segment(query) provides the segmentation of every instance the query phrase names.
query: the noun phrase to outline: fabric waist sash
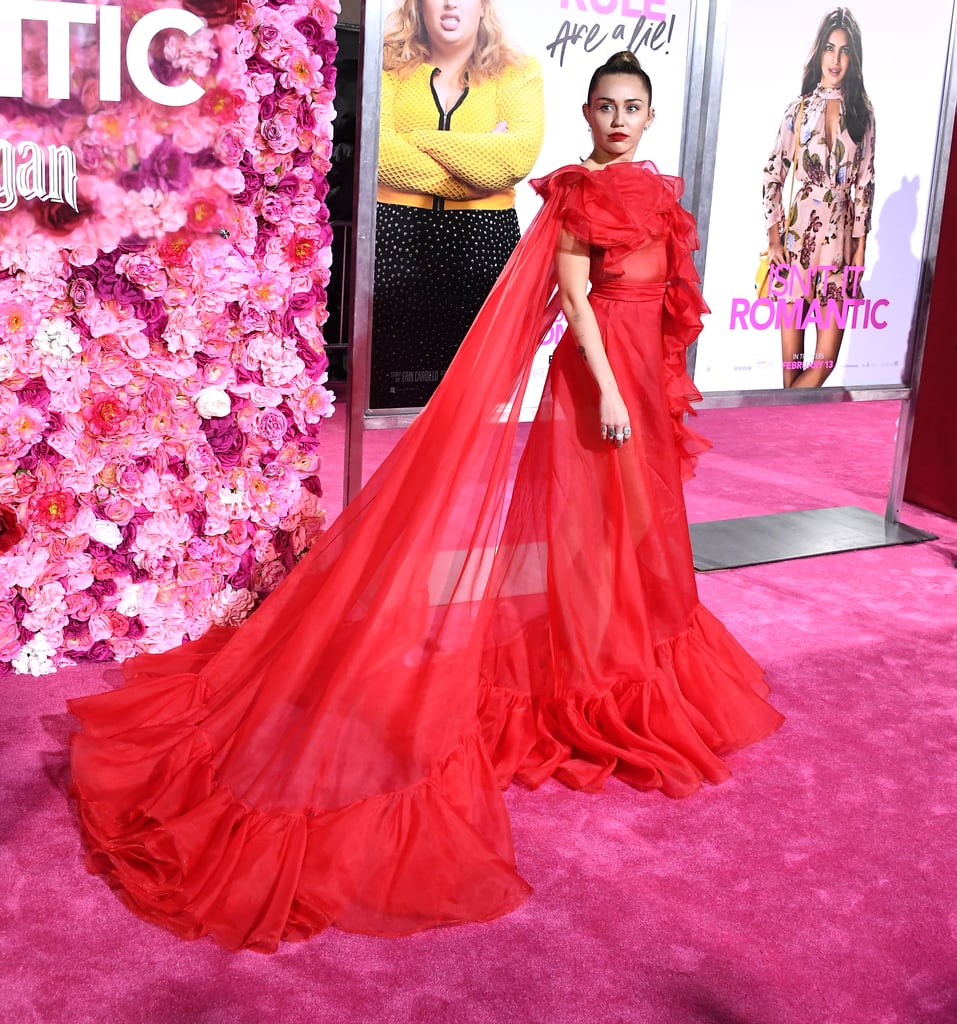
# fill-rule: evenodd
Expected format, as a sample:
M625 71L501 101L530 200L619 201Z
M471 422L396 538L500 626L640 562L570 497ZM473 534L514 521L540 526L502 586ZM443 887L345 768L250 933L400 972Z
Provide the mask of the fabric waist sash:
M440 199L440 208L446 210L501 210L513 208L515 203L515 189L502 190L477 199L469 200L461 200L443 199L434 195L403 191L379 184L377 192L377 202L426 209L435 209L436 199Z
M667 283L661 281L655 282L637 283L619 278L601 282L590 289L589 297L617 301L629 301L633 302L650 301L663 298Z
M847 202L849 198L849 188L845 186L833 185L817 185L804 181L798 180L796 189L807 191L810 198L816 201L840 201Z

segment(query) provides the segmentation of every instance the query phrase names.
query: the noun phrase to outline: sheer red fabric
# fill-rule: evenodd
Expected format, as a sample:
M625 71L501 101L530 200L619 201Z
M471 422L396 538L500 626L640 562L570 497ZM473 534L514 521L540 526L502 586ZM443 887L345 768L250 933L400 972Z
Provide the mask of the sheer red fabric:
M532 787L552 775L575 787L597 790L611 772L633 785L677 796L729 774L719 754L770 733L782 719L767 703L761 670L697 600L681 486L682 470L706 444L682 423L696 390L684 371L684 351L700 330L701 300L689 251L696 243L693 220L679 205L681 182L635 163L593 172L569 166L535 183L545 202L471 329L441 387L377 473L291 575L239 630L216 629L191 645L125 664L125 687L69 702L82 727L73 744L74 789L91 869L102 872L134 911L187 937L209 934L226 947L274 950L281 939L299 939L332 924L351 931L394 936L442 923L491 919L516 907L530 891L515 869L511 832L499 789L516 777ZM535 348L556 315L554 254L562 225L593 246L592 299L632 422L633 440L619 451L599 439L596 388L569 340L557 347L539 414L522 446L517 419Z

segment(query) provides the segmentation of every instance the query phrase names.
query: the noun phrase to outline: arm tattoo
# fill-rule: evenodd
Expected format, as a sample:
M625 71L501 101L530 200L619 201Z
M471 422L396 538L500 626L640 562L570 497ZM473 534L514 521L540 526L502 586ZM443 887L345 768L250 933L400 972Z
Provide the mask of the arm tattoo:
M571 317L569 323L573 332L580 341L579 329L579 325L582 318L581 314L576 314ZM584 361L587 362L587 356L585 346L580 343L579 346L579 351Z

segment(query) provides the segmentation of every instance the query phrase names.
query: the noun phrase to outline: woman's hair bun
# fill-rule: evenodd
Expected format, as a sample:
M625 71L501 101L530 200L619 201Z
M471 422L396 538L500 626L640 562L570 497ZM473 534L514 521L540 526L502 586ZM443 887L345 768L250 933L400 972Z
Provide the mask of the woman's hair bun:
M623 50L617 52L607 59L605 67L614 66L628 66L637 71L643 71L640 62L633 52L629 50Z
M652 88L650 78L633 52L629 50L622 50L613 54L594 72L589 85L588 93L589 103L599 80L606 75L623 74L637 76L644 84L648 93L649 105L652 97Z

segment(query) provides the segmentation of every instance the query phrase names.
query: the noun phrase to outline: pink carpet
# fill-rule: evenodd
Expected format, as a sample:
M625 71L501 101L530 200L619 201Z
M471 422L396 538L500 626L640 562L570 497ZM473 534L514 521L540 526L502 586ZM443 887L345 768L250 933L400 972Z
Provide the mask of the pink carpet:
M438 930L401 940L377 940L330 931L272 956L224 953L207 940L189 944L132 917L105 885L83 868L76 828L66 796L64 698L103 686L100 668L77 668L41 679L7 676L0 722L0 1021L48 1024L230 1024L352 1022L575 1024L953 1024L957 1017L957 523L908 507L904 521L941 534L938 542L804 560L698 577L704 599L766 666L787 725L768 741L732 757L733 781L679 802L637 793L612 780L604 794L586 797L550 783L534 794L515 787L507 794L521 870L536 890L520 911L491 924ZM848 503L882 511L891 464L896 405L863 403L805 408L726 410L703 413L698 424L717 444L687 492L691 517L700 520ZM340 488L341 431L328 424L325 477L330 507ZM395 439L382 432L368 436L371 462Z

